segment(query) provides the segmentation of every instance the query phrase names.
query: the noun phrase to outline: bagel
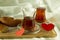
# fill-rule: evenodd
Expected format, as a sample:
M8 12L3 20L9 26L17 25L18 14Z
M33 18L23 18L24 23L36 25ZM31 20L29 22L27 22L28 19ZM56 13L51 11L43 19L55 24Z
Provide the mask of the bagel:
M7 32L8 30L8 26L4 25L0 23L0 33Z
M11 17L1 17L0 20L1 23L11 27L15 27L16 26L20 23L21 23L21 20L19 19L15 19Z

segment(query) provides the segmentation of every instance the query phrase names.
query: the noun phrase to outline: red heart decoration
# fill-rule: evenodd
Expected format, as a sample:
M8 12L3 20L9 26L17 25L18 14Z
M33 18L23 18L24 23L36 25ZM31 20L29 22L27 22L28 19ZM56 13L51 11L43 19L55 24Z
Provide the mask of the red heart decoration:
M23 29L25 28L21 28L21 29L16 31L16 36L22 36L25 30Z
M52 23L46 24L47 23L42 23L42 28L47 31L49 31L53 29L54 29L54 25Z

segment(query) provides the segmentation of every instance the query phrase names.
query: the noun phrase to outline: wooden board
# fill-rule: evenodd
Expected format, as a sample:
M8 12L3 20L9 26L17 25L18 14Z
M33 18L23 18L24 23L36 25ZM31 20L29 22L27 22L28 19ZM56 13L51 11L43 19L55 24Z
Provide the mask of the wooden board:
M51 30L50 32L46 32L43 30L45 32L41 32L41 31L35 34L27 34L20 36L16 36L16 34L12 32L13 33L0 33L0 38L36 38L34 37L38 38L42 37L48 38L46 37L51 38L58 36L57 35L55 31L56 30ZM43 35L44 35L45 36L43 36Z
M48 32L42 31L41 31L35 34L27 34L20 36L16 36L16 34L14 33L0 33L0 38L33 38L37 37L35 38L46 37L51 38L56 36L56 32L53 30L52 30Z

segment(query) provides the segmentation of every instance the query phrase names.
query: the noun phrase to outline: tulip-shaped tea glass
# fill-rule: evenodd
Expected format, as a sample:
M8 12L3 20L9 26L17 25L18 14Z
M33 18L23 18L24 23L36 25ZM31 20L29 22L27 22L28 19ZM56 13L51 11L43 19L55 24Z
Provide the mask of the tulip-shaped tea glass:
M36 8L36 13L35 20L39 23L45 22L46 20L45 16L46 18L45 13L45 8L39 7L40 8Z
M34 18L34 15L33 17L31 13L31 15L27 13L26 14L23 10L23 13L24 17L22 25L25 30L25 33L37 33L39 31L39 27L37 26L36 26Z

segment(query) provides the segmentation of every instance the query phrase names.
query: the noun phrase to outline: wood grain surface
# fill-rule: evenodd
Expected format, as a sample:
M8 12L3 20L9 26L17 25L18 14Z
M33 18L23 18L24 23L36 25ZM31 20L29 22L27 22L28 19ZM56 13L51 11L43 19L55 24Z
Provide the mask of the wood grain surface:
M54 29L48 32L42 29L41 28L40 32L39 32L35 34L27 34L20 36L16 36L15 32L9 33L0 33L0 38L4 38L2 39L7 38L41 38L39 37L51 38L58 36L57 35ZM52 21L53 18L49 19Z

